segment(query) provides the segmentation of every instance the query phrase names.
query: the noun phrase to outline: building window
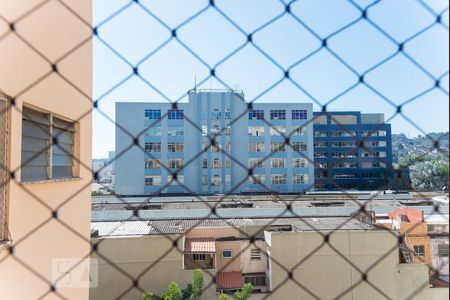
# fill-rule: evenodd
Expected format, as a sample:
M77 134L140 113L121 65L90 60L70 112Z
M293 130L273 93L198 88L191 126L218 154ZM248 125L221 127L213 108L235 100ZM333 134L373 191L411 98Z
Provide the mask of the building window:
M184 134L184 128L182 127L169 127L168 130L168 136L183 136Z
M212 162L212 168L217 169L217 168L221 168L222 167L221 160L217 158L213 158L215 159Z
M333 163L332 166L334 168L356 168L358 167L358 163L354 162L335 162L337 163Z
M304 158L294 158L292 159L293 167L296 168L306 168L308 164L308 161Z
M284 158L272 158L271 161L271 167L274 168L285 168L286 166L286 159Z
M161 110L145 110L145 118L150 119L161 119Z
M225 175L225 184L229 186L231 185L231 175Z
M208 163L207 159L203 159L202 162L202 168L204 169L208 168Z
M204 142L202 142L202 152L206 152L209 146L208 143Z
M264 118L264 110L249 110L248 113L248 119L251 120L263 120Z
M291 144L293 151L299 152L302 151L307 151L307 146L305 142L292 142Z
M206 257L206 255L204 254L193 254L193 260L196 261L205 261Z
M270 119L273 120L285 120L286 118L286 111L284 110L270 110Z
M213 137L217 136L221 136L222 131L220 127L218 126L220 125L214 125L211 129L211 136Z
M263 136L264 134L264 126L249 126L248 129L248 135L251 136Z
M285 143L281 142L271 142L271 151L274 152L284 152L285 150Z
M148 136L161 136L162 133L161 128L160 126L153 126L151 127L147 130L145 134Z
M248 147L248 151L251 152L263 152L264 150L264 142L249 142Z
M222 250L222 257L223 259L227 259L232 258L232 250Z
M211 119L220 119L222 115L221 112L220 112L216 110L214 111L212 111L211 114Z
M244 283L251 283L253 287L262 287L266 286L266 279L265 275L258 275L256 276L244 276Z
M182 159L169 159L168 162L168 167L171 169L176 169L183 168L184 164L184 160Z
M219 188L222 184L222 179L220 175L215 175L211 177L211 185L214 186L219 186Z
M184 110L176 110L170 109L172 110L168 110L168 119L171 120L180 120L184 118Z
M167 181L169 184L170 185L177 185L184 184L184 175L177 175L176 179L177 180L173 179L172 175L168 175Z
M202 127L202 136L207 136L208 134L208 129L207 125L202 125L201 129Z
M225 136L230 136L231 134L231 127L232 126L228 125L225 127L224 134L225 132Z
M327 132L323 131L314 131L314 136L317 137L327 137Z
M227 142L225 144L225 152L230 153L231 153L231 143Z
M356 142L352 141L340 141L336 142L332 142L332 147L356 147Z
M414 256L418 257L422 257L425 256L425 250L424 245L415 245L414 247L413 245L414 252Z
M286 184L287 182L287 178L286 174L275 174L271 175L271 180L272 184Z
M355 137L356 135L356 131L331 131L331 136L334 137Z
M161 143L155 143L151 142L149 143L145 143L145 152L149 153L152 152L161 152Z
M292 110L292 119L295 120L306 120L307 118L307 110Z
M294 174L293 177L293 183L296 184L304 184L308 183L308 175L306 174Z
M172 143L168 143L168 152L184 152L184 144L182 143L176 143L170 142Z
M225 167L227 168L231 168L231 160L226 160L225 163Z
M161 176L156 176L156 175L154 176L145 176L145 186L157 186L161 185Z
M317 158L324 158L328 157L328 153L326 152L317 152L315 150L314 154L314 157Z
M283 126L271 126L270 129L270 135L273 136L277 136L284 135L286 132L286 128Z
M449 255L449 245L447 244L439 244L438 247L438 256L441 257L448 257Z
M250 258L252 260L261 260L261 253L260 249L256 248L257 249L251 249Z
M298 126L300 127L295 127L293 130L292 135L297 136L302 136L306 135L307 131L307 128L303 126Z
M229 119L227 120L231 119L231 110L229 109L225 109L224 116L225 114L225 119Z
M265 176L262 174L253 174L253 175L249 177L249 182L252 184L263 184L265 180Z
M48 113L43 113L24 107L22 117L22 158L21 181L34 181L61 178L70 178L74 176L73 171L74 159L75 123L58 118ZM57 139L57 143L53 144L53 139Z
M361 131L361 136L365 137L370 136L386 136L386 131L382 130L378 130L380 131Z
M208 179L207 175L202 175L201 182L203 186L207 185L208 184L207 177Z
M222 146L220 144L216 143L215 144L211 146L211 152L216 153L217 153L221 152Z
M331 153L331 157L336 158L356 158L358 154L356 151L349 151L345 152L333 152Z
M250 158L249 161L249 168L264 168L264 160L260 158Z
M145 169L159 169L160 167L160 161L157 159L145 159Z
M334 179L354 179L358 178L358 175L355 173L351 173L347 174L336 174L331 177ZM320 178L322 177L317 177Z
M322 142L314 142L314 147L317 148L324 148L328 147L328 142L324 142L320 141Z

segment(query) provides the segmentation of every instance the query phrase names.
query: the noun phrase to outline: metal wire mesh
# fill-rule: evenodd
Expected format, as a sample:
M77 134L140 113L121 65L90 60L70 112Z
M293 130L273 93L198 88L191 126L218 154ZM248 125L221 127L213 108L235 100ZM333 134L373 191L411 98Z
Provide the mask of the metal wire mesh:
M213 0L174 27L166 23L155 12L138 0L125 2L123 6L111 13L94 27L65 0L44 0L29 8L23 14L12 20L2 16L0 8L0 18L9 28L0 35L0 44L12 35L25 43L30 50L46 61L50 70L34 81L24 85L9 98L9 105L1 98L0 142L2 161L2 187L6 192L7 181L13 181L31 196L35 202L49 210L52 219L70 230L70 225L59 218L58 211L73 200L73 196L64 201L55 209L46 204L45 196L33 194L15 175L17 170L9 169L4 151L7 141L1 138L6 136L8 110L19 110L14 100L39 85L48 77L55 74L91 102L93 110L128 135L133 142L123 151L115 155L116 160L133 147L138 147L145 153L145 147L139 143L139 137L156 124L152 124L138 135L131 134L111 116L100 108L102 101L132 78L138 78L176 109L186 94L175 97L167 95L141 71L143 64L157 54L164 54L165 46L170 42L175 42L209 70L209 75L199 80L199 86L212 78L227 88L233 90L216 70L249 45L281 72L282 76L273 83L265 87L252 99L247 99L247 109L233 119L230 125L245 117L256 101L273 90L284 81L291 83L322 109L322 115L328 115L327 107L360 86L364 86L375 94L383 101L396 109L396 113L388 118L387 122L399 116L431 140L433 146L430 151L438 151L448 157L448 151L440 149L440 140L432 139L411 117L403 114L402 107L433 91L449 96L443 82L448 76L448 69L442 74L435 75L406 49L408 44L419 40L422 35L437 27L448 31L448 25L444 20L449 7L437 12L425 1L414 2L433 17L433 21L400 39L371 19L371 11L385 1L374 1L366 7L350 0L344 3L353 7L359 12L359 16L349 23L332 30L326 35L318 33L294 12L293 8L299 1L273 1L284 7L282 13L265 21L263 25L250 31L244 29ZM349 291L364 283L372 287L380 298L395 299L396 295L386 294L383 287L372 282L370 272L393 252L403 248L403 257L407 257L412 250L404 247L409 235L420 225L413 226L398 236L390 230L399 242L383 256L362 269L336 248L330 241L333 234L363 215L371 217L370 202L396 182L403 180L401 170L395 170L390 166L393 176L389 177L384 187L363 204L355 200L354 196L344 190L331 178L324 176L329 185L341 190L345 198L354 202L361 214L355 214L345 220L331 231L323 231L309 219L299 214L295 207L297 201L309 199L303 195L284 197L262 183L264 189L274 200L283 205L278 216L263 220L263 228L252 234L242 230L238 222L225 217L220 212L222 204L236 193L240 185L251 177L255 180L253 169L237 160L223 149L218 148L216 136L225 132L226 127L216 134L208 137L209 141L206 151L214 148L234 163L247 170L248 174L244 181L238 183L216 201L203 201L202 197L178 180L179 172L202 156L202 152L176 170L161 161L161 167L171 175L171 180L141 204L131 205L124 197L116 196L117 202L134 213L125 221L150 221L141 214L141 210L154 197L159 195L174 180L202 203L208 213L201 218L193 220L181 232L166 232L156 223L163 220L152 220L154 233L162 236L169 241L169 247L152 264L145 266L137 276L130 274L102 253L101 246L104 240L92 242L73 229L72 234L79 236L81 241L90 245L92 253L103 260L130 282L129 287L114 297L118 299L125 297L132 290L143 292L147 289L141 278L174 250L183 255L183 237L195 228L204 226L211 219L221 220L223 226L232 227L249 241L248 245L229 261L218 273L239 258L240 254L251 247L265 251L256 237L271 225L277 225L287 215L302 222L306 228L319 234L323 241L301 260L288 266L271 258L271 262L285 271L286 275L284 280L262 298L277 297L277 291L290 282L313 298L319 300L319 296L294 275L313 255L327 246L355 270L360 279L337 295L333 299L343 298ZM85 38L56 58L49 58L15 28L49 4L56 2L92 32L89 37ZM128 66L128 74L107 89L105 93L93 99L72 79L60 71L60 66L93 38L107 48L122 62ZM132 8L147 15L171 34L169 38L135 62L128 59L102 36L102 28ZM186 44L180 36L180 32L195 20L211 10L238 31L245 41L214 64L208 63L200 53ZM268 53L254 41L254 36L265 28L269 28L282 16L287 16L312 35L320 45L287 67ZM343 91L324 101L319 100L298 81L291 76L291 72L296 66L312 60L320 52L325 52L338 61L358 79ZM352 28L361 21L396 45L397 50L381 60L372 63L363 71L357 70L346 57L329 46L329 41ZM399 57L406 60L417 68L431 83L424 89L400 104L377 88L375 84L366 80L367 76L382 66ZM52 282L43 276L15 253L14 249L50 221L46 220L8 247L10 256L49 286L49 290L38 298L43 298L51 294L65 298L56 288L59 278ZM70 155L80 168L91 169L91 167L61 145L60 135L49 135L51 142L34 156L21 164L26 165L40 154L46 153L54 146L66 155ZM288 147L303 156L313 166L315 161L293 147L291 140L293 133L278 132L285 140L279 147ZM2 220L6 220L6 194L2 191L0 198L0 210ZM202 133L202 126L185 115L184 120ZM205 270L206 276L214 279L204 288L206 289L215 283L216 273ZM412 298L425 287L421 286L401 298ZM2 241L8 236L6 224L0 224ZM371 150L364 147L364 139L356 140L356 149ZM99 178L101 169L92 173L93 181ZM331 115L334 122L342 126L342 130L346 132L347 128ZM266 162L279 148L260 160ZM77 119L81 120L91 113L90 109ZM263 119L267 126L274 126L269 119ZM311 118L304 126L313 123L315 118ZM441 213L439 207L435 205L435 213ZM111 237L117 228L112 228L110 232ZM160 120L168 119L166 113ZM0 267L5 260L1 258ZM430 267L434 273L437 268Z

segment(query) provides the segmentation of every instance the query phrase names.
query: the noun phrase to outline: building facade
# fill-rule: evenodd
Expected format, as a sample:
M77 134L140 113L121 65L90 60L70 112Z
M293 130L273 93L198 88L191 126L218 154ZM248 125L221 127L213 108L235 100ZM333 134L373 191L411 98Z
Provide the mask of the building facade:
M219 91L204 91L194 90L189 92L189 103L179 103L175 106L169 103L116 103L116 193L124 195L139 195L157 193L188 193L201 194L253 192L299 192L309 189L313 184L314 177L313 154L312 104L302 103L246 103L242 92L229 90Z
M89 275L91 191L89 187L92 177L91 166L92 136L92 44L90 38L93 31L84 23L92 20L92 0L81 0L62 3L55 1L41 2L37 8L37 2L11 1L3 2L0 6L0 14L6 23L14 24L22 38L12 31L5 30L0 41L0 64L5 72L0 73L0 162L1 166L0 209L0 299L89 299ZM58 72L49 72L52 68L50 61Z
M384 123L384 114L362 114L358 112L331 112L323 113L317 111L314 115L314 150L315 172L315 188L320 189L376 189L386 187L389 180L392 167L391 125Z

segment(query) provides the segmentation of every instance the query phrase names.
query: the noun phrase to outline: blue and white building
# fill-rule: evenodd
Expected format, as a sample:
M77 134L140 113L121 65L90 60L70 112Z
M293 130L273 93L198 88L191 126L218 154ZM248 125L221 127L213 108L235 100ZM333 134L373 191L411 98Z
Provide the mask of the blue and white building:
M354 111L344 111L340 112L314 113L314 137L315 185L315 189L372 189L389 188L388 184L392 175L392 150L391 125L384 122L384 114L364 114Z
M304 191L314 185L312 103L245 103L243 92L228 90L193 90L188 93L188 103L179 103L175 105L168 103L116 103L116 193L124 195L140 195L156 193L190 193L201 194L255 192L268 192L275 191L293 193Z

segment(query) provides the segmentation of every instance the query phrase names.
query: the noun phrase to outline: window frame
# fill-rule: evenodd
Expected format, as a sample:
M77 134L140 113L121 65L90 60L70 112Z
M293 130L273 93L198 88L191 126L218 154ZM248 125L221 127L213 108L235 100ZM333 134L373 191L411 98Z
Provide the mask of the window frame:
M221 250L221 258L224 259L232 259L233 257L233 250L231 249L225 249ZM228 255L226 258L224 255L225 252L229 252L230 254L229 258Z
M291 116L292 120L307 120L307 110L305 109L301 109L303 110L292 110L291 112Z
M414 245L413 248L414 256L417 257L425 257L425 245Z
M23 183L31 183L64 180L79 178L79 164L75 158L78 152L79 123L66 117L24 104L22 110L21 159L21 170L20 181ZM46 154L46 178L29 178L27 179L23 177L24 171L24 164L25 166L31 162L34 158L24 163L23 157L24 147L24 130L25 122L28 122L35 126L45 126L48 130L46 138L40 139L46 141L46 145L45 148L38 151ZM62 166L70 168L70 175L66 176L55 176L54 166ZM29 111L30 116L33 114L38 114L48 119L48 124L43 124L26 117L26 111ZM65 157L69 155L71 163L70 166L58 164L54 161L57 155ZM59 139L65 132L70 136L70 143ZM54 144L52 140L56 137L58 144ZM69 145L70 151L61 145ZM37 139L33 136L25 136L31 139ZM54 131L60 131L55 137L54 135ZM38 128L39 131L44 131L44 128ZM59 150L63 153L58 154ZM54 150L58 148L58 152ZM62 148L66 150L61 150Z

